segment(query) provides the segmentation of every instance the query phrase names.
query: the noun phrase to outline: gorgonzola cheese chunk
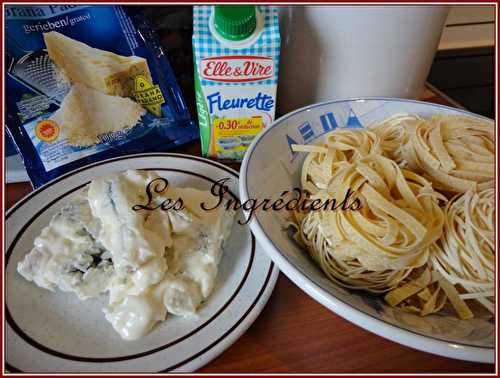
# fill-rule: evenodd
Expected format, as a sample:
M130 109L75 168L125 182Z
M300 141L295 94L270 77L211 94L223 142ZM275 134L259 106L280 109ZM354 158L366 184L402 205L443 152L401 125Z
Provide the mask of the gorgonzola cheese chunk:
M134 205L147 203L146 190L148 183L158 178L157 174L132 170L94 179L83 193L75 198L56 215L35 241L35 247L18 265L19 274L43 288L74 292L82 300L105 292L109 293L109 303L103 310L106 318L124 340L134 340L147 334L157 322L165 320L167 313L182 316L194 316L199 307L210 295L213 290L224 243L230 233L235 211L225 209L224 205L210 211L203 210L199 204L204 203L211 208L219 201L208 192L190 188L167 188L159 194L155 201L161 201L165 198L181 199L186 206L181 209L132 209Z

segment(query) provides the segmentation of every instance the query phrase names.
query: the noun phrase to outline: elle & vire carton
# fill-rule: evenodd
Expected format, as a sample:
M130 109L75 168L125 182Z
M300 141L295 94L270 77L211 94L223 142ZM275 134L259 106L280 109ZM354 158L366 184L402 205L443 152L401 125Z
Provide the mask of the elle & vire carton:
M270 124L274 119L275 113L280 44L278 13L275 7L257 7L252 5L238 6L195 6L193 10L193 45L195 74L195 90L202 152L203 156L229 161L241 161L248 147L257 134Z

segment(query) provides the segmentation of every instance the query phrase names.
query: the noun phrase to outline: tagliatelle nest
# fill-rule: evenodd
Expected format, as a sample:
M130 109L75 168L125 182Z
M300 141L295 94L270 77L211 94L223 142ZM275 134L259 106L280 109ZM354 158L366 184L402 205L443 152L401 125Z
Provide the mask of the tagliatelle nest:
M353 163L342 161L331 163L331 178L326 188L312 195L311 199L319 198L325 200L333 196L338 199L344 199L348 191L352 191L361 204L360 210L354 211L329 210L311 211L301 220L300 229L302 240L307 247L312 257L316 260L327 276L344 286L376 292L384 292L396 288L410 273L412 269L420 267L427 263L430 245L440 237L443 221L443 214L438 204L438 197L427 180L409 171L403 170L394 162L380 155L370 154ZM312 178L306 175L307 181Z
M494 302L495 290L495 247L494 243L495 221L495 196L494 189L487 189L477 193L469 191L462 195L458 196L449 202L445 209L445 218L444 231L437 243L433 247L431 258L432 266L442 274L450 283L460 286L466 293L461 295L461 299L474 299L494 314L495 306Z
M494 125L491 121L461 116L438 115L425 119L416 116L400 115L371 126L371 130L377 134L381 140L382 149L386 155L408 169L420 173L434 184L434 188L449 193L463 193L469 190L481 190L494 186L494 166L495 158Z

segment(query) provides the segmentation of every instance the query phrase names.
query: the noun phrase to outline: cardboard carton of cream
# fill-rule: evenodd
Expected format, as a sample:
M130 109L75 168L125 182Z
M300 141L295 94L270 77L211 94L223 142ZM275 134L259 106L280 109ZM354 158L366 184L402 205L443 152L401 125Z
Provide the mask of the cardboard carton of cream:
M228 6L195 6L193 10L193 46L195 69L195 87L202 151L204 156L225 160L241 161L253 138L273 121L275 116L280 40L277 9L273 7L239 6Z

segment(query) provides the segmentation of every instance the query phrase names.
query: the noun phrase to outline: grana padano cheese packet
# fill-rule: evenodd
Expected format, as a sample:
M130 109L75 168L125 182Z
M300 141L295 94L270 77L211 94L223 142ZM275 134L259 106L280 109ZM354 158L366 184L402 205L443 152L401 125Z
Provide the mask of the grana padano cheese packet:
M98 5L6 5L5 10L6 32L6 81L7 129L22 157L33 186L37 187L63 174L87 164L125 154L163 151L198 138L198 128L192 120L165 54L156 35L138 7Z

